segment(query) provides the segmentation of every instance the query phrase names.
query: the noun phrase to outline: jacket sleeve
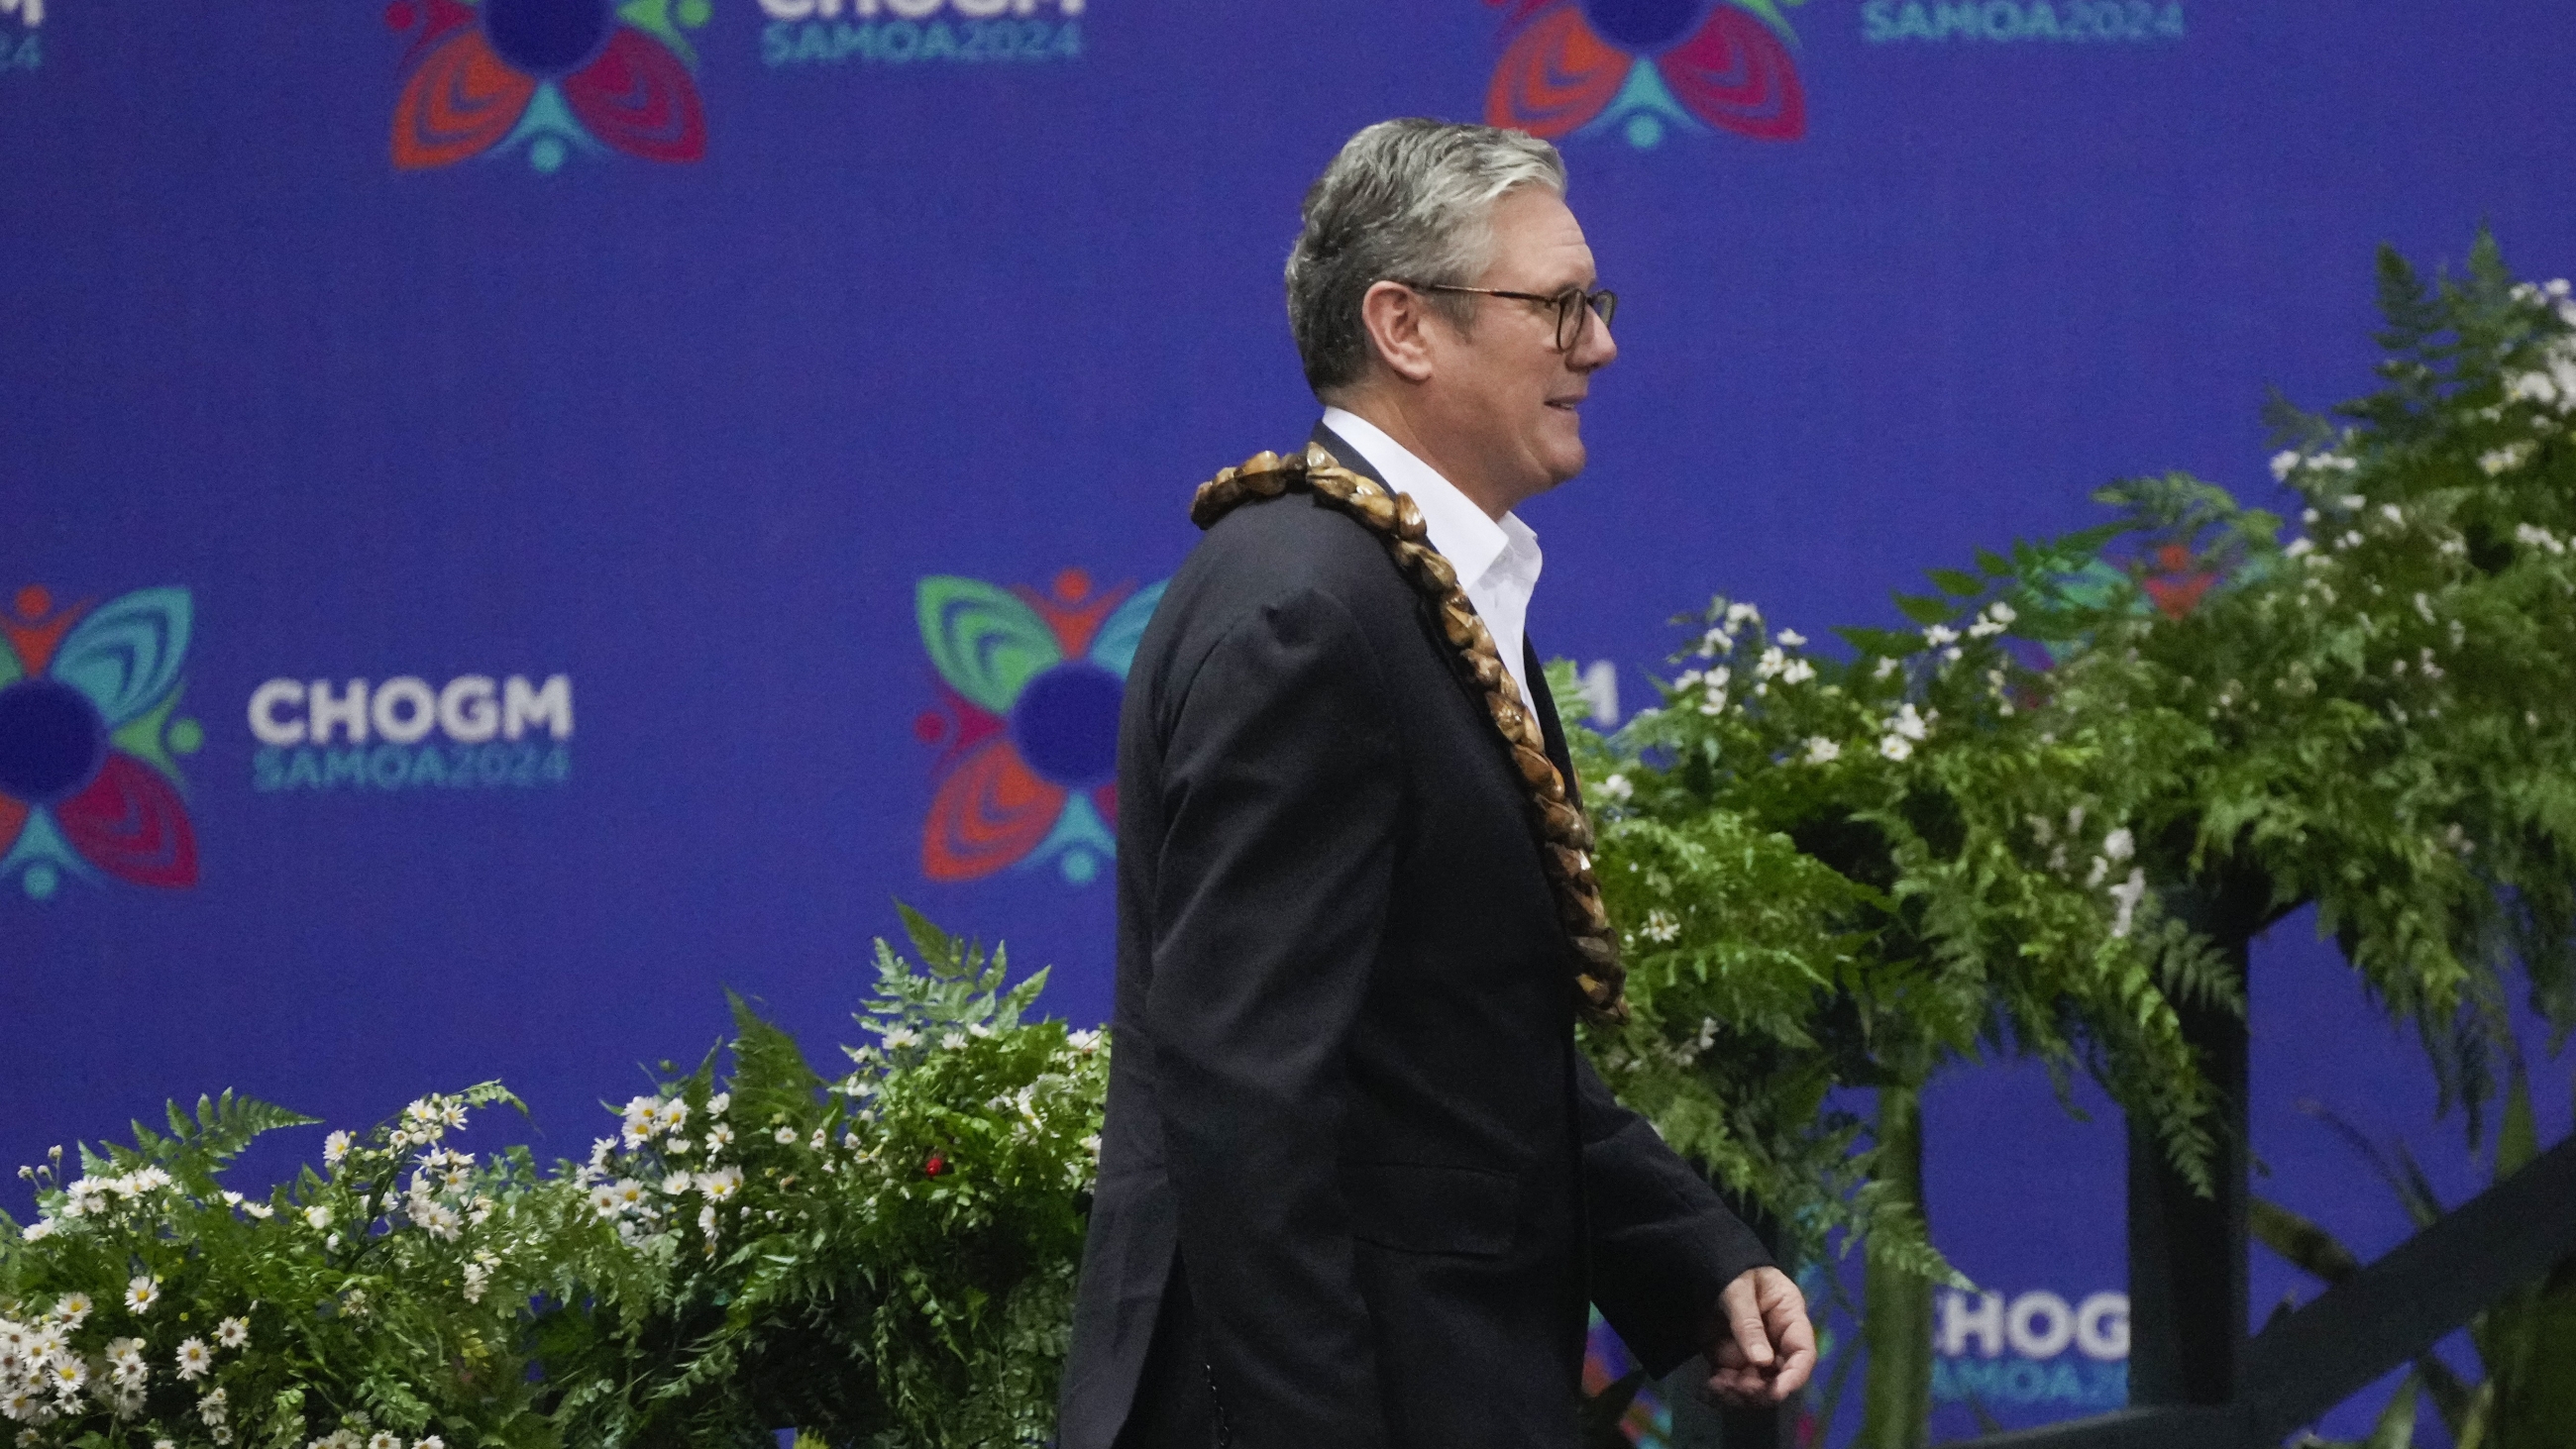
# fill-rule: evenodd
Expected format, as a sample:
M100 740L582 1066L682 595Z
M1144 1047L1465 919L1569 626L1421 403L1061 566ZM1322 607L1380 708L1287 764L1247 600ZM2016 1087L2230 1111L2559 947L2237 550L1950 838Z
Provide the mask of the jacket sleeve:
M1309 589L1256 608L1218 642L1165 713L1162 795L1166 823L1158 861L1151 979L1145 999L1168 1172L1177 1201L1181 1260L1211 1360L1208 1366L1232 1443L1247 1449L1374 1449L1387 1443L1372 1340L1337 1161L1348 1097L1344 1045L1367 992L1385 921L1403 784L1396 739L1366 640L1340 602Z
M1587 1058L1577 1051L1577 1102L1594 1302L1642 1365L1659 1377L1707 1347L1701 1337L1725 1287L1744 1272L1773 1261L1753 1232L1725 1206L1702 1176L1672 1151L1641 1116L1618 1104Z

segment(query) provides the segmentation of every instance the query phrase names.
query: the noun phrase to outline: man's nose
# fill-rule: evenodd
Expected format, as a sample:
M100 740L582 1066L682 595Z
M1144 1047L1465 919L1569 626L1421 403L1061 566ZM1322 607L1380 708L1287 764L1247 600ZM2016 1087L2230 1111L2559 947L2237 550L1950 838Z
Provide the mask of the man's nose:
M1568 366L1577 371L1588 372L1605 366L1617 356L1618 348L1609 323L1598 315L1587 312L1582 332L1568 361Z

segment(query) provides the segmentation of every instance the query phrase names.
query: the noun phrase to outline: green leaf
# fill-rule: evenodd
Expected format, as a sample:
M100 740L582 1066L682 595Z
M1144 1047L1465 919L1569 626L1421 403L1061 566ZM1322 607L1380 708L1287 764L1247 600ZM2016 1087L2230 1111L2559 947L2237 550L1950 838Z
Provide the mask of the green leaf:
M1903 657L1919 650L1923 643L1920 635L1885 629L1858 626L1836 627L1833 632L1864 654L1885 657Z
M2402 1378L2387 1405L2383 1408L2365 1445L2365 1449L2411 1449L2417 1410L2418 1384L2416 1376L2410 1372Z
M2498 1129L2494 1176L2498 1182L2518 1171L2538 1154L2537 1128L2527 1075L2520 1055L2517 1051L2511 1059L2502 1118Z
M1927 570L1927 577L1946 593L1971 598L1981 595L1987 587L1986 581L1975 574L1960 570L1945 568Z
M1893 598L1900 611L1915 622L1926 625L1945 623L1954 616L1954 606L1942 598L1898 593Z
M2329 1285L2345 1282L2359 1271L2358 1259L2325 1229L2298 1213L2258 1196L2249 1198L2249 1228L2253 1237L2292 1265Z

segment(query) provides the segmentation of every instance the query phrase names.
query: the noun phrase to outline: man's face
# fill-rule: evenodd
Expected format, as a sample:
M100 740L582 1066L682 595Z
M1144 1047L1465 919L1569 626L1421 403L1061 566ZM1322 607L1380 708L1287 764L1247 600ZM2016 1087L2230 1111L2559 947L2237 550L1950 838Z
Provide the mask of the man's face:
M1572 478L1586 463L1578 409L1588 391L1591 374L1617 356L1608 324L1587 314L1581 334L1569 350L1556 347L1556 314L1547 306L1509 298L1474 296L1475 324L1463 334L1441 326L1434 382L1443 431L1453 432L1452 445L1492 491L1516 503ZM1493 208L1494 253L1489 267L1471 286L1552 296L1574 287L1590 289L1597 280L1593 256L1573 215L1560 197L1544 188L1526 187L1506 195Z

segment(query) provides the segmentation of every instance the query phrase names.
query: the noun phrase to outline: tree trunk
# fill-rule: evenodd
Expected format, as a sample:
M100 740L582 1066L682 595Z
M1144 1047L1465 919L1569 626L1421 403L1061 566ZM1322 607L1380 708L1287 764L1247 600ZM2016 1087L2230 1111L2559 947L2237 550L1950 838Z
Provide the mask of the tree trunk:
M1865 1266L1863 1316L1860 1335L1866 1358L1863 1387L1863 1419L1852 1449L1921 1449L1928 1441L1933 1341L1933 1281L1885 1266L1872 1257ZM1881 1147L1881 1179L1922 1211L1922 1137L1920 1091L1886 1086L1879 1091L1877 1133Z

